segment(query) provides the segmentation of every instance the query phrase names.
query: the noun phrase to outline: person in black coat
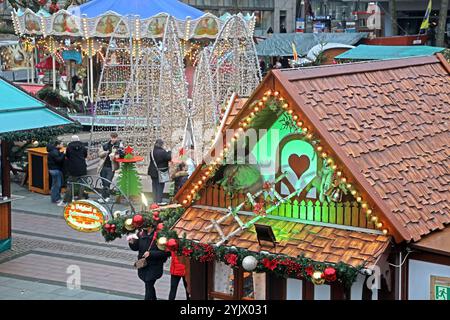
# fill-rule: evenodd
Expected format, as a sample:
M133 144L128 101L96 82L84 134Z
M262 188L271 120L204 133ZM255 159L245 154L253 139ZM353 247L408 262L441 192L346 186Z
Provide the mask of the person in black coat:
M84 181L80 178L87 174L87 166L86 162L87 154L87 149L81 141L80 141L78 136L74 135L66 150L66 158L68 174L68 181L67 191L64 198L64 202L70 202L72 199L72 187L70 182L76 182L81 183ZM84 188L75 185L73 189L78 189L78 197L82 199L84 192Z
M140 232L138 239L131 237L129 239L129 246L131 250L138 251L138 259L145 257L147 261L147 266L143 268L138 269L138 276L145 284L145 300L157 300L156 293L154 285L157 280L163 276L163 266L170 254L168 251L161 251L157 246L157 232L155 232L155 226L150 226L150 227Z
M63 182L63 165L65 156L63 152L59 151L64 147L60 141L57 141L53 144L47 144L48 160L48 169L52 180L51 193L51 202L55 203L59 206L65 205L64 204L61 197L61 190Z
M169 169L169 162L172 158L171 151L166 151L163 147L164 143L162 139L157 139L155 143L154 147L150 155L150 164L148 168L148 174L152 178L152 183L153 201L156 203L161 203L162 201L163 194L165 182L159 182L158 170L166 173Z

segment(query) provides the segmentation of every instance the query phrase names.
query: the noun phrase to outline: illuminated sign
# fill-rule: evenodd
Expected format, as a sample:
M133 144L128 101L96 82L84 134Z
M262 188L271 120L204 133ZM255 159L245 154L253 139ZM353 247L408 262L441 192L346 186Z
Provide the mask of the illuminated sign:
M78 231L85 232L95 232L100 230L105 222L109 219L109 215L108 210L101 205L93 201L89 200L79 200L67 204L64 210L64 217L68 225L74 229Z

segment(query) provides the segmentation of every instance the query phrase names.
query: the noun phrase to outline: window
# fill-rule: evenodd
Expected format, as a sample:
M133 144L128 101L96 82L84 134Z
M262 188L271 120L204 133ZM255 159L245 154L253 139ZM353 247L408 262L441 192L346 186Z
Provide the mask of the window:
M210 264L209 273L209 299L218 300L254 300L252 299L263 300L266 298L266 273L260 273L248 272L241 269L234 269L221 262L215 262Z
M233 269L224 263L220 262L215 262L214 269L214 280L213 291L227 295L232 296L234 295L234 278Z

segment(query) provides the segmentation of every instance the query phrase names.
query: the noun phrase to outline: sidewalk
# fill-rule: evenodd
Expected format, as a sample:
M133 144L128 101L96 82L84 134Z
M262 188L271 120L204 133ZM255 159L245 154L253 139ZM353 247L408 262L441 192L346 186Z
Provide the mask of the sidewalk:
M0 254L0 299L58 299L62 300L73 299L80 300L143 299L144 291L144 284L137 276L137 272L132 266L138 255L129 249L126 239L119 239L107 244L100 233L84 233L75 231L67 225L62 215L63 207L59 207L51 203L49 196L28 192L27 188L12 184L12 193L25 197L12 203L12 249ZM170 259L164 264L164 276L155 283L158 299L167 299L170 288ZM81 288L72 290L68 288L66 283L74 273L74 269L79 271ZM176 299L184 300L185 296L182 282L180 282Z

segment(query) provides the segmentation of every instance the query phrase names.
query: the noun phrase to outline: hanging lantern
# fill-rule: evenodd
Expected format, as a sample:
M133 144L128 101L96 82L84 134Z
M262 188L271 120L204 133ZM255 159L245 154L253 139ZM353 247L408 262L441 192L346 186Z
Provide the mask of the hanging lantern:
M331 201L336 202L341 202L343 198L343 194L342 190L338 187L332 187L325 193L329 198Z
M257 259L253 256L246 256L242 261L242 267L247 271L252 271L256 268L258 263Z

